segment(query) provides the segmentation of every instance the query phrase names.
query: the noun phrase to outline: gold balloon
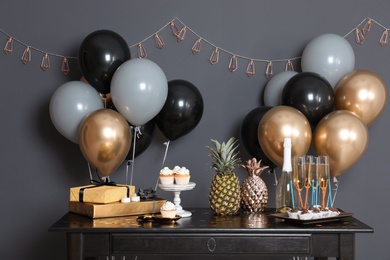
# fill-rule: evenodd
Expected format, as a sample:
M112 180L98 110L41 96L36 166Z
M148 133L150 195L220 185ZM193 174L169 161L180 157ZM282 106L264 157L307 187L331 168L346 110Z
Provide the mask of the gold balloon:
M311 127L306 117L298 110L292 107L286 106L276 106L265 113L259 123L258 130L258 140L261 147L266 156L277 166L282 167L283 161L283 157L284 147L283 149L284 138L289 137L291 138L292 146L292 156L297 155L304 155L309 150L312 136Z
M79 145L82 153L88 162L98 170L102 176L107 176L114 172L126 158L130 148L132 136L128 123L124 117L114 110L108 109L100 109L88 115L82 122L79 129Z
M344 110L341 110L332 112L324 117L317 126L314 133L314 143L315 149L318 155L329 155L331 174L334 176L338 176L342 174L361 158L367 146L369 137L367 127L360 118L350 111Z
M387 97L385 82L375 73L365 70L357 70L349 73L340 80L335 90L335 106L336 110L347 110L352 112L359 116L366 125L370 125L382 112L385 106Z

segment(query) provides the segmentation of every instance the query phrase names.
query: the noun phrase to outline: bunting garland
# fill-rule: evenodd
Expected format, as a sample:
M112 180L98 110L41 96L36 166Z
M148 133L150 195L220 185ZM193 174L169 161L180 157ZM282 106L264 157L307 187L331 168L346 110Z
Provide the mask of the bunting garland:
M213 50L209 59L210 63L214 65L219 62L220 51L230 56L228 68L231 72L235 72L239 66L239 60L247 62L246 76L250 77L255 75L255 63L266 63L266 68L264 74L268 79L273 76L273 64L279 62L285 63L285 71L294 71L292 61L300 59L302 57L295 57L273 60L269 59L248 57L234 53L218 46L201 36L185 24L179 18L175 18L163 26L157 31L139 42L129 46L129 49L136 48L137 58L147 58L147 51L143 43L152 38L154 38L156 48L163 49L165 44L159 33L169 26L173 35L179 43L184 41L188 31L198 38L193 45L192 52L195 55L201 52L202 44L208 44ZM64 75L68 75L70 71L69 62L70 59L78 59L78 57L69 56L48 52L32 46L17 39L8 34L4 30L0 29L1 33L8 37L3 50L6 55L13 53L13 46L14 42L23 46L24 50L21 56L21 61L25 64L31 63L32 57L32 51L36 52L42 55L40 67L45 71L50 69L50 57L62 58L61 71ZM383 31L378 42L382 47L388 44L388 40L389 28L370 18L365 18L356 26L343 36L345 38L354 32L355 38L355 42L359 44L364 44L366 35L370 32L373 23L383 29Z

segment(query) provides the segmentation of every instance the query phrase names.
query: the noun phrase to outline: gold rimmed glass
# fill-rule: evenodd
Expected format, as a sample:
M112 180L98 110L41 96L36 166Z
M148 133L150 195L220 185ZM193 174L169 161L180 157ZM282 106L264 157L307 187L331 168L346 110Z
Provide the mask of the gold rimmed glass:
M325 200L328 184L328 180L330 176L329 157L327 156L318 156L316 159L316 172L318 177L319 187L321 188L322 192L322 201L321 208L324 209L325 207Z

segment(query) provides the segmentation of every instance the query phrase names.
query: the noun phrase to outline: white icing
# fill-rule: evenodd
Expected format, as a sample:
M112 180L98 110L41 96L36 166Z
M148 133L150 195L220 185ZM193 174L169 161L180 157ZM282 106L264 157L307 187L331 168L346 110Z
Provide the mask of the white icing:
M172 175L173 173L174 172L167 167L164 167L164 168L160 170L160 175Z

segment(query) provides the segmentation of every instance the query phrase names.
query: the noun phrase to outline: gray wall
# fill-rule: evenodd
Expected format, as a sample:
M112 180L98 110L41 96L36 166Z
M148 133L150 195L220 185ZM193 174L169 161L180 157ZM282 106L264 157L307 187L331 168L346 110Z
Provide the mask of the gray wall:
M192 29L218 46L237 54L255 58L278 59L300 56L304 47L313 37L326 33L334 33L344 35L366 17L370 17L389 27L390 2L382 0L315 1L311 0L293 1L256 1L252 0L232 1L136 1L71 0L65 1L27 1L1 0L0 5L0 28L27 44L49 52L76 57L81 41L90 33L99 29L108 29L118 32L130 46L150 35L176 16ZM19 60L24 48L15 42L13 54L0 53L1 120L0 124L1 174L0 259L65 259L65 234L48 233L49 226L67 212L69 187L87 184L89 179L87 165L77 145L63 137L53 126L49 116L49 102L52 94L61 84L81 77L76 60L71 62L71 75L65 76L60 73L61 59L51 58L51 69L45 72L40 69L41 54L33 51L31 64L25 65ZM255 76L248 78L245 73L246 63L239 60L239 69L232 74L227 68L230 56L222 53L218 64L213 66L208 61L212 48L204 43L200 54L192 55L191 49L196 37L188 31L185 42L177 43L168 27L160 33L166 44L163 50L156 49L152 39L145 43L149 58L161 66L168 79L185 79L197 86L202 93L204 100L204 115L199 125L190 134L171 142L166 161L168 166L183 165L191 169L193 181L197 183L195 190L181 194L183 207L208 207L208 192L213 173L205 146L210 144L209 139L227 140L231 136L239 137L239 130L242 120L249 111L262 104L262 92L267 81L263 74L266 65L257 63ZM368 147L362 158L340 178L340 186L335 206L353 213L358 218L375 228L375 233L356 235L357 259L389 259L387 238L390 227L388 206L390 175L388 171L389 124L388 120L390 109L387 105L384 112L376 122L369 127L370 138ZM355 50L356 69L368 69L380 75L390 85L389 64L390 46L381 47L378 42L383 29L374 24L363 45L355 44L353 34L347 38ZM156 129L153 142L146 152L136 158L134 182L137 187L145 188L154 186L163 158L165 137ZM270 189L270 207L274 206L273 175L264 173L264 178ZM117 182L124 182L125 164L110 177ZM275 73L284 69L284 63L277 63L274 68ZM172 200L172 194L159 191L159 196ZM241 147L241 157L246 160L251 156ZM240 168L237 173L242 181L247 175ZM0 47L8 38L0 33ZM300 67L298 61L294 66L298 71Z

